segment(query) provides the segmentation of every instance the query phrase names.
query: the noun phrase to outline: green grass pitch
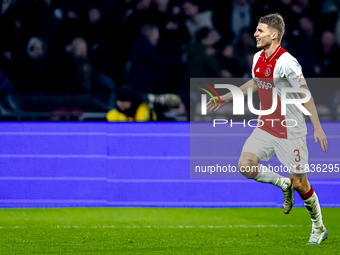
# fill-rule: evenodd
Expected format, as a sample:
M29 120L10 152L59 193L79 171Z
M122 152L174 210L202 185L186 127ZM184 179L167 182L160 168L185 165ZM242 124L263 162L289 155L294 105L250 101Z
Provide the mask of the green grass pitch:
M304 245L308 240L311 229L311 221L305 208L294 208L289 215L284 215L281 208L242 208L208 209L152 208L61 208L57 209L0 209L0 254L300 254L340 254L340 208L322 208L323 218L328 231L328 239L320 245Z

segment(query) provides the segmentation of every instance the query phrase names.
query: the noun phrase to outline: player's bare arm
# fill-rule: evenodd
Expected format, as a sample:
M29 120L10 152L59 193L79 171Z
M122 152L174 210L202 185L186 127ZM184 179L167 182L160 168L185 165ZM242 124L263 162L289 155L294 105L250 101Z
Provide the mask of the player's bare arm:
M216 111L221 107L228 103L232 101L232 93L230 92L226 94L221 96L220 97L222 102L222 106L220 104L216 105L215 104L213 99L211 98L207 104L207 109L212 111ZM248 88L251 87L254 94L258 89L258 87L256 81L253 79L251 79L240 87L241 90L245 96L248 94ZM215 98L215 100L218 100L217 96L213 98Z
M315 105L313 98L312 96L311 98L308 102L304 104L305 107L312 115L309 116L314 128L314 135L315 142L316 144L319 140L322 150L328 152L328 143L327 138L321 126L317 111ZM300 87L307 90L309 90L308 85L304 85ZM304 98L306 95L302 93L297 93L301 96L300 97Z

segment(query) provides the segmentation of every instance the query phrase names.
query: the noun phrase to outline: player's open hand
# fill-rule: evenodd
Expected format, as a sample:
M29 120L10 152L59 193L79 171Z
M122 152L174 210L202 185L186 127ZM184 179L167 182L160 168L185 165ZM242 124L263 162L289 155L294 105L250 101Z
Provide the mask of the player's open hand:
M323 130L321 129L317 129L319 130L315 130L314 135L315 142L316 144L319 140L322 149L323 151L328 152L328 143L327 138Z
M217 96L215 96L214 99L212 97L209 101L206 106L207 106L207 110L213 111L217 111L218 109L224 105L229 102L225 96L220 96L221 102L219 100ZM222 101L222 106L221 104Z

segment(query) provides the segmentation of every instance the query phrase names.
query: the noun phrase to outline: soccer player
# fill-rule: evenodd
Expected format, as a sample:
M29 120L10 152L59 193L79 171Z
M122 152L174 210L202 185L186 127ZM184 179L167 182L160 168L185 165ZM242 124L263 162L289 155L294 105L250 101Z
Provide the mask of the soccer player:
M308 153L306 139L307 132L304 115L296 105L292 104L287 105L286 115L281 115L281 88L301 88L309 90L302 73L301 67L296 59L281 47L280 43L283 35L285 26L282 16L278 14L270 14L260 18L254 35L257 48L262 50L254 55L252 70L252 79L240 87L245 96L248 92L248 88L252 88L253 92L258 91L261 104L261 110L267 110L271 108L273 101L273 88L277 88L277 108L272 114L259 116L258 125L244 144L238 165L239 171L245 176L259 182L270 183L281 188L284 195L283 210L285 214L289 213L294 203L293 194L295 190L299 193L312 220L312 231L308 244L319 244L327 238L327 231L323 224L318 197L307 179L308 165ZM321 126L312 96L304 105L311 115L309 116L314 128L314 135L315 143L320 142L323 151L328 152L328 144L326 136ZM275 153L282 164L289 169L290 178L286 178L260 164L259 161L268 161ZM305 98L306 94L302 92L286 94L289 99L298 99ZM223 106L232 100L232 92L221 96ZM215 106L212 98L207 104L207 109L217 111L221 105Z

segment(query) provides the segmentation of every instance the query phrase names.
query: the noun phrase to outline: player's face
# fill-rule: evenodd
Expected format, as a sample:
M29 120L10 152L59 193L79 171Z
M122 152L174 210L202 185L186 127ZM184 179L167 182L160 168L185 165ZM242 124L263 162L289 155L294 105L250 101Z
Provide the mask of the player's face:
M256 39L256 47L259 49L263 49L270 46L272 42L272 40L271 38L273 34L273 31L269 28L267 24L262 23L258 23L258 25L254 34L254 36Z

